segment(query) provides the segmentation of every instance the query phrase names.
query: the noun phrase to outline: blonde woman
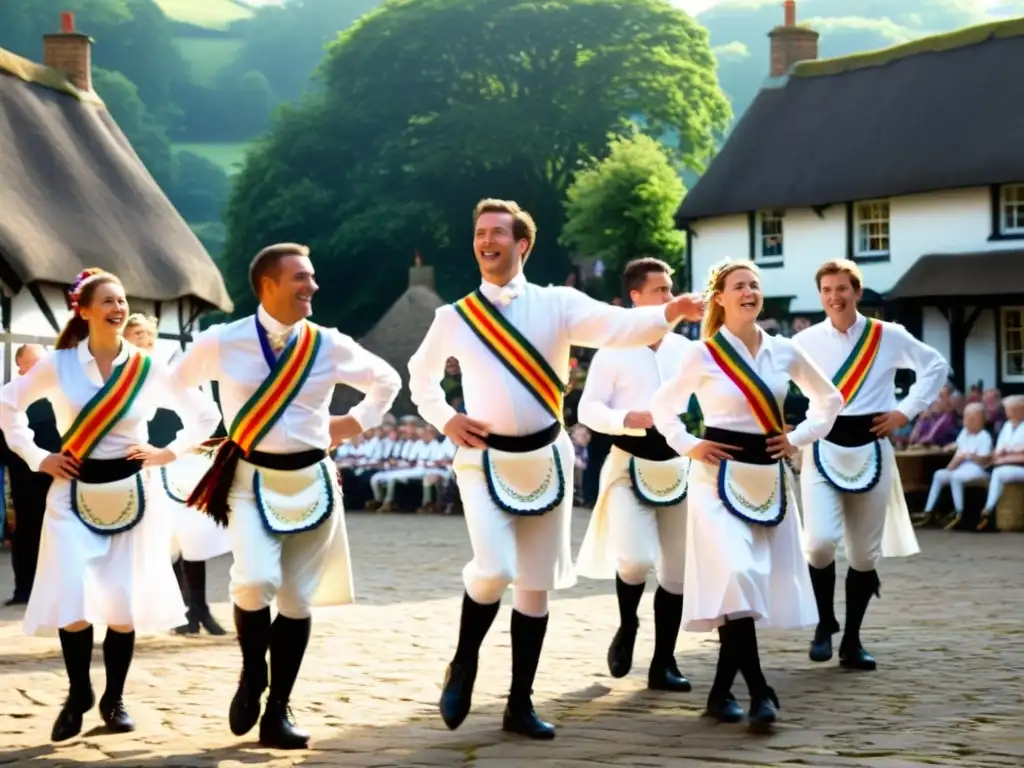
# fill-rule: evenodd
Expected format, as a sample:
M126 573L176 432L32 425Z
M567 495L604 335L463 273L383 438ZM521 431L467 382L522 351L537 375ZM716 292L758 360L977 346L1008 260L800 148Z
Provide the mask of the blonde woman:
M702 342L687 346L675 377L665 382L652 398L651 411L656 427L675 451L690 458L683 622L685 632L718 631L721 653L705 713L723 722L740 722L744 712L730 691L737 671L745 678L751 698L748 719L753 728L765 727L776 720L779 700L762 673L754 621L776 628L814 627L818 618L809 576L801 550L799 518L783 459L827 434L843 405L841 394L817 367L788 339L770 336L756 325L764 302L758 269L750 262L730 262L712 269L707 288L707 308L702 327ZM792 380L810 401L806 420L790 432L784 423L781 406ZM685 411L692 393L699 401L706 426L704 440L689 434L677 414Z
M207 515L186 506L185 501L195 485L210 466L212 459L205 453L190 453L169 465L160 467L161 488L170 504L173 535L171 545L175 572L187 607L186 623L176 628L176 634L198 635L201 627L212 635L224 635L225 631L212 615L206 598L206 561L230 552L230 541L226 529L219 526ZM152 353L158 337L157 319L137 312L128 318L124 331L125 338L136 346ZM149 427L150 442L156 446L165 443L174 429L177 416L166 408L157 408Z

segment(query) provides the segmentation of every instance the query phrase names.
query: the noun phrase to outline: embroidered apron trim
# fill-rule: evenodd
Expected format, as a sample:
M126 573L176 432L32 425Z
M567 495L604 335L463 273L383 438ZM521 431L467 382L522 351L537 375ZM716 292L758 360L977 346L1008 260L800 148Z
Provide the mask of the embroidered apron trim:
M276 470L254 467L252 486L257 508L268 532L279 535L300 533L316 529L332 516L335 506L336 494L326 460L300 470Z
M559 506L565 498L566 484L559 451L557 445L551 445L526 453L510 453L497 451L491 448L485 449L482 454L482 467L490 497L499 509L509 514L520 516L533 516L542 515Z
M780 404L771 390L760 377L747 363L725 337L721 330L713 337L704 342L716 364L737 387L745 397L756 420L765 434L774 435L783 434L785 422Z
M688 490L687 476L689 464L688 460L679 458L662 461L651 461L631 456L628 465L631 486L638 501L645 505L656 507L666 507L680 504L686 499Z
M779 525L786 517L788 506L788 494L784 466L781 461L773 464L753 464L724 460L719 465L717 484L719 499L728 512L751 524L772 527Z
M859 494L873 490L880 480L882 469L882 451L880 442L876 441L867 445L852 447L840 446L820 439L813 444L813 461L820 475L836 490L844 493Z
M141 522L146 510L146 493L142 471L128 477L105 483L83 483L76 479L70 480L70 494L72 511L87 528L95 533L108 536L123 533L133 528Z

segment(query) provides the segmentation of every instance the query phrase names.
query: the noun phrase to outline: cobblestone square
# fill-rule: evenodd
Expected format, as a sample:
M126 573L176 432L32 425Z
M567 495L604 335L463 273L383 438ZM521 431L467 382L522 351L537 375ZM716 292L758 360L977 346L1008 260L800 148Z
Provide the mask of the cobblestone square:
M316 611L312 640L293 699L297 723L313 732L311 750L295 753L274 752L257 747L255 731L239 740L227 728L227 709L238 674L239 654L232 633L223 638L140 637L125 700L139 727L130 735L109 735L99 729L99 715L89 713L82 737L57 746L48 742L51 725L66 691L58 641L22 637L19 608L0 608L0 765L59 766L98 762L113 766L441 766L712 766L859 766L865 768L909 768L913 766L1024 766L1024 537L919 531L923 554L882 564L882 598L871 603L863 638L880 663L877 673L844 673L832 664L816 665L807 660L807 632L760 633L764 670L782 701L781 722L770 736L753 736L742 726L717 725L699 717L714 673L715 637L682 633L676 653L680 668L695 684L690 695L646 692L646 667L652 650L651 583L641 608L641 630L632 674L618 681L608 675L604 656L618 620L613 583L586 581L556 597L534 698L540 714L560 727L555 742L535 744L500 732L500 716L509 676L508 598L484 647L473 713L456 733L444 729L436 710L442 674L454 647L461 590L460 571L470 552L461 517L349 514L358 604ZM209 594L219 620L231 626L226 587L229 557L210 563ZM92 675L98 697L104 682L99 632ZM9 557L0 557L0 597L12 591ZM587 512L579 511L574 522L575 553L586 527ZM837 588L837 613L842 617L842 578ZM736 693L745 706L746 692L738 681Z

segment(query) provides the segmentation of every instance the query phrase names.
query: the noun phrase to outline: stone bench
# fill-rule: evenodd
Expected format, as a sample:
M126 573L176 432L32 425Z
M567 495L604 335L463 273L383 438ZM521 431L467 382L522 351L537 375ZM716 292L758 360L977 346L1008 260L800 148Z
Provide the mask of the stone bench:
M996 529L1001 532L1017 532L1024 531L1024 483L1016 483L1006 485L996 506L994 518Z

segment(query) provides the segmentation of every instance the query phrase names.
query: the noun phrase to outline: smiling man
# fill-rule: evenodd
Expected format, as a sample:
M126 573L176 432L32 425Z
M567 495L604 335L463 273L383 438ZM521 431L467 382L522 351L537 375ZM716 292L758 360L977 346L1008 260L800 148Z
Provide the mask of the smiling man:
M879 594L880 581L875 568L880 557L914 555L919 549L905 505L890 503L903 498L894 451L888 436L917 416L936 398L948 376L948 365L938 352L917 340L900 325L862 316L856 308L863 292L863 277L856 263L836 259L822 264L815 277L826 319L797 334L792 340L820 367L840 391L846 403L830 434L803 452L801 476L805 555L808 561L820 619L808 652L812 661L823 662L833 658L832 635L841 629L834 615L835 549L844 532L849 566L846 579L846 621L839 651L840 665L849 669L874 670L877 662L861 645L860 628L871 597ZM912 369L917 379L901 403L896 404L895 375L898 369ZM893 539L883 541L883 532L888 529Z
M459 446L453 464L475 555L463 570L464 592L458 646L448 668L439 708L446 726L455 730L469 713L480 647L498 612L503 593L511 584L514 588L511 624L512 678L502 729L537 739L554 738L554 727L537 716L530 696L548 623L548 590L572 587L576 580L571 560L570 533L573 501L574 447L564 428L563 398L569 373L570 347L642 347L657 344L678 320L699 318L704 304L699 298L689 294L652 306L625 309L598 302L572 287L529 284L522 271L535 245L537 232L533 218L513 201L482 200L474 211L473 251L481 274L481 287L453 305L439 308L422 344L409 362L411 396L422 417ZM446 401L442 384L447 360L454 355L460 363L466 414L457 413Z

